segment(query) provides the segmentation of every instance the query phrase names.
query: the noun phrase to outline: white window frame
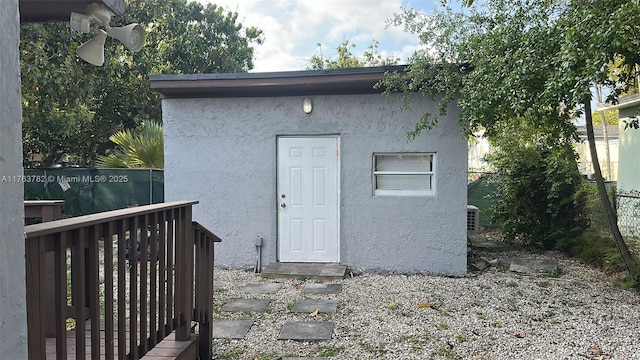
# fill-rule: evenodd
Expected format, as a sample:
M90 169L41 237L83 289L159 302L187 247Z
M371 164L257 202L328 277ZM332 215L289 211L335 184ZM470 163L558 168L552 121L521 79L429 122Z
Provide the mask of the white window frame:
M436 173L437 175L436 163L437 154L433 152L381 152L379 153L373 153L372 160L372 179L373 195L378 196L436 196ZM424 171L376 171L377 156L390 156L388 155L396 156L400 155L411 156L422 156L426 155L431 156L431 170L427 169ZM431 188L429 189L408 189L404 190L398 189L377 189L377 175L423 175L430 176Z

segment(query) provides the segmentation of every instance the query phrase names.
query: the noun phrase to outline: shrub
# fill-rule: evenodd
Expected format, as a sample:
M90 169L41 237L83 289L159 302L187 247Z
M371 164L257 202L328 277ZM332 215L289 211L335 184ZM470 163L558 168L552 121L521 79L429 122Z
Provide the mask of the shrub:
M507 132L493 139L498 148L488 159L497 171L495 178L499 200L494 206L493 221L501 222L505 239L512 242L518 240L526 244L548 249L559 248L570 239L580 236L588 226L588 218L586 214L586 181L578 171L575 152L570 142L557 140L545 135L527 134L516 135Z

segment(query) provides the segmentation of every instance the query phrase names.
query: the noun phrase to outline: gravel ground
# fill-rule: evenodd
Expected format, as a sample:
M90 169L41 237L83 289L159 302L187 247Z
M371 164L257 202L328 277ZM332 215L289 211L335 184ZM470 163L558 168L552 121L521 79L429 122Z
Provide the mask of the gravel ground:
M640 359L640 296L637 292L618 288L613 285L614 278L600 271L554 253L541 256L558 258L560 274L524 275L510 272L502 266L494 266L481 273L473 273L463 279L423 275L366 274L336 281L343 284L342 293L327 295L301 294L300 288L309 280L265 280L249 271L215 269L214 319L256 319L255 323L243 340L215 339L214 344L214 359L271 359L278 356L323 357L338 359L623 359ZM335 325L332 340L318 342L301 342L276 340L285 321L333 321ZM338 312L311 317L306 314L293 314L288 311L299 298L337 299ZM261 313L220 313L220 307L231 298L272 298L271 304ZM276 281L284 284L276 294L250 295L239 291L239 287L249 282ZM485 254L485 257L498 257L502 260L515 257L533 257L530 253L506 252Z

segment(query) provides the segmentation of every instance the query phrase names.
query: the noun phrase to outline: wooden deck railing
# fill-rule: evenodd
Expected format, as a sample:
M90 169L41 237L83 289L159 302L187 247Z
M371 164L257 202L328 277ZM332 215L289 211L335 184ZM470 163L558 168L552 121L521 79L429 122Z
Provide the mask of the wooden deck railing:
M28 342L30 359L56 358L65 360L73 350L76 359L100 358L113 359L138 359L175 330L176 341L187 341L191 335L191 320L199 322L200 358L211 358L211 327L213 263L213 243L220 239L200 225L192 222L192 206L196 201L183 201L144 206L25 226L26 250ZM45 255L53 253L54 304L46 304L44 280L47 270ZM46 348L47 322L54 322L55 350ZM74 327L73 336L69 335L68 327Z

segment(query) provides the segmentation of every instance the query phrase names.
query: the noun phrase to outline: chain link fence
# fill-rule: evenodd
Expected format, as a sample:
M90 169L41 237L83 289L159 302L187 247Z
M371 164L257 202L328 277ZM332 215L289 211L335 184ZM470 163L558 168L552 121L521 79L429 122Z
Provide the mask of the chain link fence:
M157 203L164 202L164 175L162 169L120 169L88 168L38 168L34 169L25 169L23 178L25 193L25 200L64 200L63 217L70 217Z
M591 228L605 232L609 232L609 226L606 214L594 180L589 182L588 192L586 200L587 212ZM605 181L605 187L610 203L616 213L617 207L617 198L616 194L617 182L611 181Z
M628 237L632 237L636 239L636 242L640 236L640 191L625 191L619 190L616 195L617 199L617 203L618 225L623 236Z

